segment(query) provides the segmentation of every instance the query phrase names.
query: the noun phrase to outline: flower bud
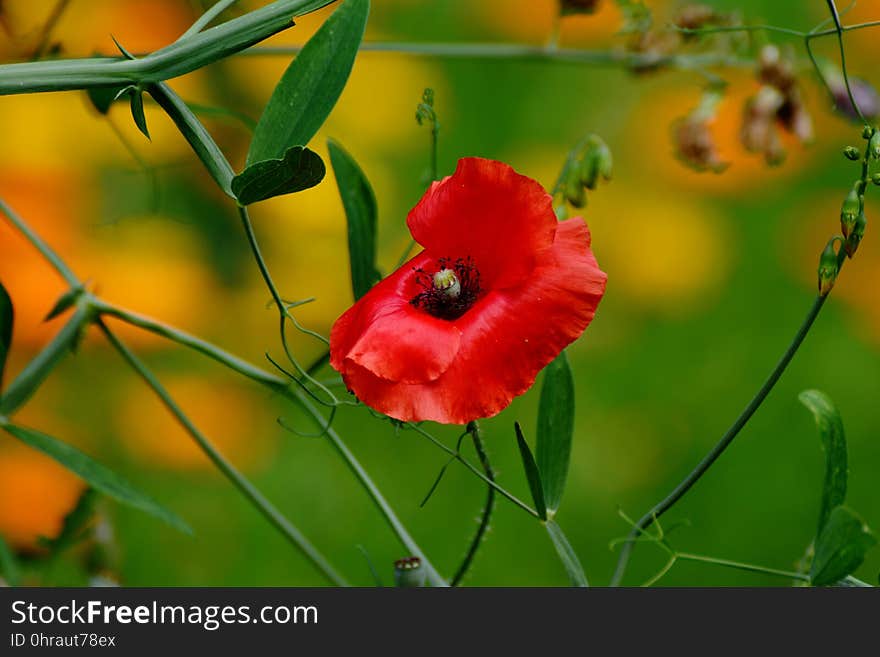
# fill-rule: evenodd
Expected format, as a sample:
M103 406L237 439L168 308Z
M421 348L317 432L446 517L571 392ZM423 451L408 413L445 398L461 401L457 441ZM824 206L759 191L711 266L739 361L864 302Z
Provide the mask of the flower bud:
M849 192L842 205L841 212L841 229L845 238L848 238L854 226L861 209L861 204L856 187Z
M571 167L567 174L564 189L564 194L567 201L575 208L583 208L586 204L586 191L581 179L581 173L578 167Z
M873 174L871 179L874 185L880 185L880 173L877 173Z
M880 159L880 131L875 131L869 142L869 148L868 148L870 156L875 159Z
M847 146L844 150L844 154L847 159L854 161L858 160L860 158L860 154L857 148L851 146Z
M827 244L820 257L818 272L818 284L819 294L823 296L827 295L833 287L839 272L838 260L838 256L834 248L834 243L840 238L832 238Z
M851 259L854 256L865 233L867 225L866 217L863 211L859 213L851 232L847 238L844 246L847 254Z
M865 125L862 132L862 139L868 140L872 137L874 133L874 129L867 125Z
M426 574L419 557L414 556L401 559L394 562L394 574L395 586L401 588L416 588L425 586Z

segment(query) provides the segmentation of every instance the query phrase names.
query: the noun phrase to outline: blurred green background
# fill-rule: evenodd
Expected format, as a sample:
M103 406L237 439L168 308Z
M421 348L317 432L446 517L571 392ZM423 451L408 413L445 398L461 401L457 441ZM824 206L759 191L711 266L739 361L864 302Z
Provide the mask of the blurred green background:
M324 156L326 136L337 138L356 157L375 186L380 208L380 259L387 272L407 241L405 214L423 193L430 135L414 121L414 109L426 85L437 91L441 171L448 174L462 155L498 158L551 187L570 146L589 131L602 135L615 154L615 180L591 194L585 213L597 258L609 276L607 295L586 335L569 349L577 386L576 436L568 486L558 518L594 584L607 584L616 556L608 543L628 530L617 509L635 517L644 512L691 469L745 405L788 343L813 300L818 253L837 228L840 202L857 170L838 154L846 144L860 145L858 129L835 117L808 70L802 76L818 135L814 145L788 144L788 161L773 170L737 145L742 102L757 89L749 70L718 71L732 83L713 130L730 169L722 175L693 173L673 158L669 124L697 104L704 80L696 71L635 75L612 68L537 62L422 59L397 54L361 53L347 89L313 145ZM0 193L106 298L197 334L268 368L264 353L279 354L276 320L230 203L221 196L166 117L148 105L152 143L138 134L124 105L101 118L79 92L0 98ZM819 387L835 400L843 415L850 447L850 505L879 528L880 412L880 242L871 228L791 368L728 453L664 521L689 521L671 539L682 550L790 570L811 540L816 521L824 462L812 417L796 400L801 390ZM107 505L119 550L117 579L125 585L319 585L324 581L210 465L97 333L58 369L21 414L21 421L76 444L120 472L188 520L196 537L184 536L146 515ZM121 329L208 436L358 585L373 583L360 544L390 585L392 561L407 554L325 441L290 435L275 420L309 428L297 411L196 355L140 332ZM426 507L418 506L446 457L416 433L395 431L362 408L340 412L335 425L442 573L453 573L473 532L486 489L470 473L454 465ZM298 317L323 334L349 303L344 216L332 175L314 190L260 204L252 214L275 277L287 298L317 297ZM552 28L555 0L374 0L366 39L398 41L504 41L542 43ZM201 11L200 3L170 0L72 0L49 39L67 57L114 51L111 33L129 50L143 53L171 42ZM24 554L37 555L36 535L54 533L79 492L79 482L46 459L0 436L0 535ZM502 498L466 585L565 585L568 581L544 530ZM61 324L40 322L64 287L31 249L4 223L0 225L0 275L18 311L11 371L17 372ZM235 110L255 120L290 57L238 56L171 83L187 101ZM537 388L484 424L488 447L503 486L529 497L513 434L514 419L534 434ZM54 2L11 0L1 5L0 56L12 62L31 55ZM825 2L727 0L707 3L786 27L806 30L825 17ZM566 19L561 42L568 47L620 48L618 10L606 0L597 16ZM785 580L683 562L660 582L667 585L784 585ZM242 165L250 134L243 121L206 115L205 122L237 167ZM880 52L876 35L867 30L847 37L852 74L869 75ZM626 582L637 584L658 570L664 556L652 546L638 547ZM301 44L329 14L329 9L307 17L266 45ZM53 567L52 584L82 583L70 559ZM856 575L876 583L880 550L874 550ZM295 349L307 363L322 347L297 335ZM652 2L661 25L676 10L673 2ZM866 2L847 21L880 19ZM817 49L832 58L835 44L827 40ZM436 429L451 444L458 430Z

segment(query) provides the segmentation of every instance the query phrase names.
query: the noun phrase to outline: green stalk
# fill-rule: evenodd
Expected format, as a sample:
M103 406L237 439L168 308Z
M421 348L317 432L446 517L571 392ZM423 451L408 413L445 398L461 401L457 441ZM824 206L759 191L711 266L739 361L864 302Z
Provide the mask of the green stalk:
M289 389L287 380L275 376L203 340L165 324L119 308L93 297L89 303L99 314L112 316L201 353L260 384L268 387L300 405L322 429L326 426L325 418L302 393ZM331 444L368 493L402 543L412 554L421 558L429 573L429 580L436 586L445 586L446 584L400 521L378 488L338 434L331 428L325 432Z
M10 222L40 253L56 270L71 287L76 287L81 285L79 280L66 264L42 238L36 233L29 226L13 209L0 198L0 209Z
M451 580L451 586L456 586L460 584L471 565L479 548L483 541L488 530L495 503L495 489L490 484L487 488L487 498L481 514L479 525L462 562ZM477 421L473 421L467 425L476 453L487 478L493 482L495 481L495 474L482 441L480 428Z
M290 543L297 547L326 578L331 583L338 586L348 586L346 581L314 546L254 485L217 451L213 445L189 419L145 364L99 319L97 324L112 345L155 393L202 450L227 479L231 481L238 489Z
M411 555L419 557L426 572L428 581L434 586L445 587L449 585L439 574L421 549L408 532L382 494L341 438L331 427L327 426L325 418L306 397L303 393L297 390L293 390L292 395L303 409L310 415L320 429L326 430L326 435L337 452L368 493L375 504L395 533L404 547L408 550Z
M718 442L693 470L668 495L655 505L635 524L623 545L610 586L618 586L622 579L637 538L641 534L685 495L709 469L733 441L770 393L802 344L826 300L827 296L817 296L792 341L762 386Z
M81 333L91 320L92 315L87 308L78 307L75 313L55 336L50 343L35 356L10 384L0 399L0 416L10 416L28 400L64 356L68 354L75 346Z
M294 17L313 11L328 4L334 0L278 0L273 3L204 31L187 35L164 48L138 59L98 57L11 64L0 66L0 95L69 90L106 86L141 85L163 81L186 74L251 46L292 26Z

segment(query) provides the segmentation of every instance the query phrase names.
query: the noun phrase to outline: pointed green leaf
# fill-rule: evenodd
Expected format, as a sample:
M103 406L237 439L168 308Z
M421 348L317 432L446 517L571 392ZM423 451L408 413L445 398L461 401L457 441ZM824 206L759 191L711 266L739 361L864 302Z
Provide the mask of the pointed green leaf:
M18 586L20 579L20 569L17 558L0 535L0 576L5 579L8 585L13 586Z
M341 93L348 78L364 32L370 4L368 0L345 0L306 44L285 72L275 89L256 127L246 160L248 166L264 160L281 158L288 148L299 145L306 145L325 121Z
M12 301L5 287L0 282L0 391L2 391L3 377L6 363L11 346L14 321L14 310Z
M2 428L24 443L44 453L86 481L91 487L125 505L138 509L163 520L180 531L191 534L191 530L185 522L176 515L163 507L146 495L136 490L124 479L79 450L65 443L38 431L7 423Z
M307 148L295 146L287 150L282 159L271 159L258 162L246 168L243 172L232 179L231 186L232 191L241 205L246 205L280 195L301 191L315 186L322 180L326 172L324 164L319 155Z
M135 124L143 135L149 140L151 139L149 133L146 122L144 110L143 95L141 89L133 89L130 94L130 99L131 111Z
M59 297L55 304L44 319L47 322L62 314L76 303L80 297L84 292L84 287L80 285L71 288Z
M813 413L820 435L826 458L826 464L817 535L820 534L832 509L844 503L846 495L848 470L846 441L842 419L832 400L825 394L817 390L806 390L799 395L799 400Z
M835 583L854 572L861 564L867 551L878 542L860 517L845 506L837 506L831 511L825 524L816 541L816 547L810 575L812 586L823 586Z
M589 586L587 579L577 556L561 529L552 519L544 523L548 533L569 577L572 586L579 587L585 587Z
M118 97L123 87L115 86L117 87L91 87L86 90L87 96L94 107L101 115L106 115L113 103Z
M352 288L355 300L363 296L380 277L375 265L376 253L377 207L375 196L370 184L362 170L348 152L337 142L331 139L327 143L331 162L347 219Z
M520 425L517 421L515 424L515 431L519 448L528 482L534 503L539 516L543 520L547 520L547 510L544 497L540 474L531 451L522 433Z
M164 82L152 83L145 88L157 103L172 120L221 189L228 195L233 195L230 187L234 172L225 156L210 134L183 100Z
M547 508L551 515L558 509L563 494L568 473L574 425L574 383L570 367L564 351L545 368L538 415L536 446L536 454L537 466L540 473Z
M10 415L27 401L54 368L68 352L73 350L90 318L88 312L83 309L79 308L48 345L35 356L9 385L0 399L0 415Z

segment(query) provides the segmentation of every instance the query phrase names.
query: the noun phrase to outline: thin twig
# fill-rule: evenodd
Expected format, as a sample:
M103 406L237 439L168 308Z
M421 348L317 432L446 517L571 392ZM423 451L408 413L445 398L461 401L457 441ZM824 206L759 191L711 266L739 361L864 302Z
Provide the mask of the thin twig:
M190 420L144 363L112 332L102 320L98 319L96 323L114 348L119 352L126 361L144 380L212 462L267 519L278 530L311 561L314 566L333 584L340 586L348 586L347 582L314 546L253 484L219 453L213 445Z
M495 488L489 484L487 488L487 496L477 531L473 537L463 560L451 580L450 585L454 587L460 583L470 567L479 548L488 530L495 503ZM487 478L491 481L495 482L495 474L481 438L481 431L477 421L473 421L467 425L474 447Z

